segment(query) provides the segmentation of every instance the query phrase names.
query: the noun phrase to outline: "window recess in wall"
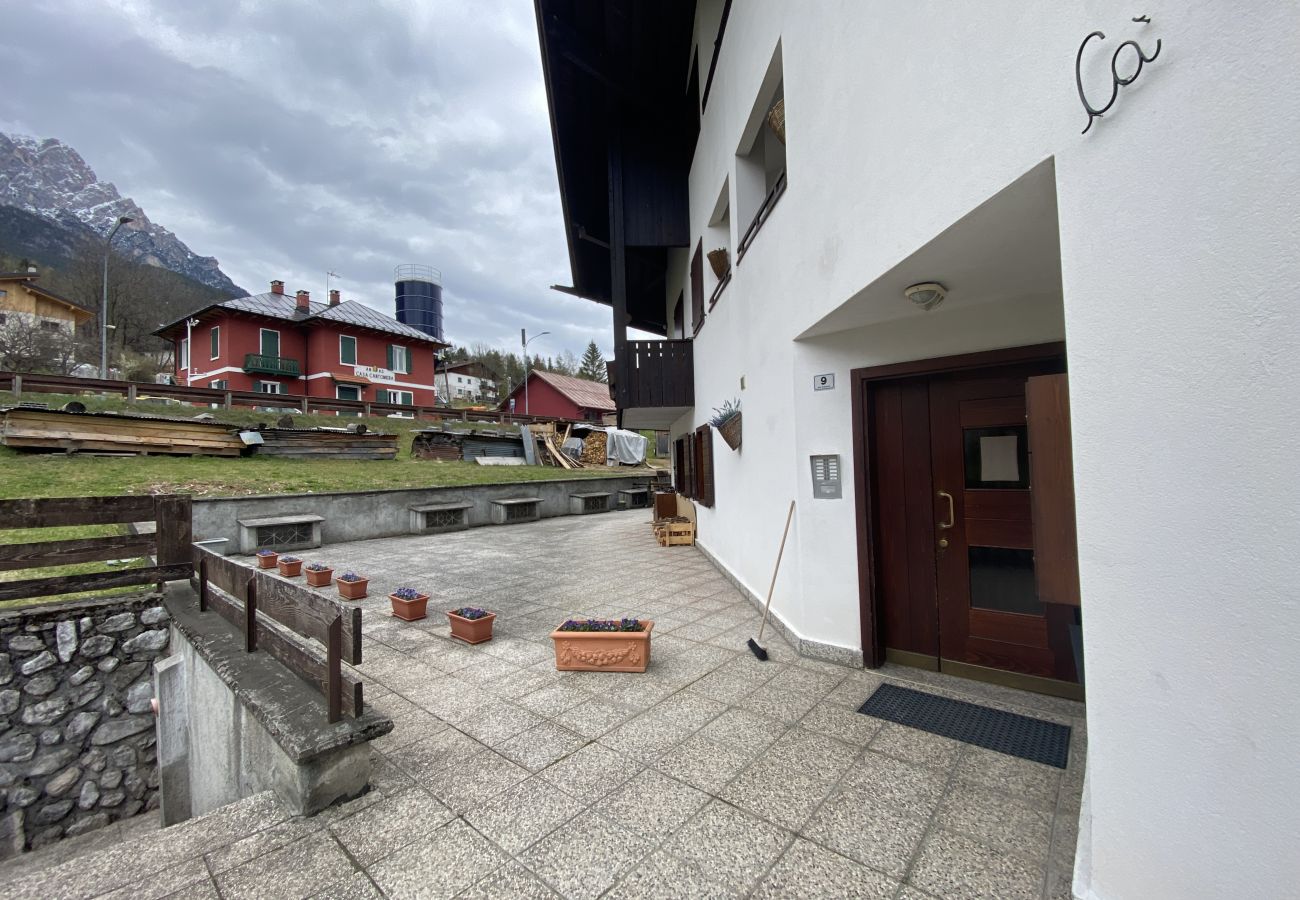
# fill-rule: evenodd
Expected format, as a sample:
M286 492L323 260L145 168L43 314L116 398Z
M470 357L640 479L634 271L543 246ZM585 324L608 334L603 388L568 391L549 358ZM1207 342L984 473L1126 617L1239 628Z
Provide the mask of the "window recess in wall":
M748 223L738 242L736 263L741 261L785 190L787 182L784 90L781 47L779 42L757 96L737 150L736 169L736 192L737 222Z
M690 282L692 321L692 337L698 334L704 322L705 314L704 280L703 261L703 245L701 240L696 247L690 265Z
M706 507L713 507L715 500L713 453L713 433L711 427L706 424L674 441L674 485L677 491Z
M730 221L730 209L729 182L725 180L709 221L704 239L712 249L706 252L714 284L710 296L708 305L711 310L731 280Z

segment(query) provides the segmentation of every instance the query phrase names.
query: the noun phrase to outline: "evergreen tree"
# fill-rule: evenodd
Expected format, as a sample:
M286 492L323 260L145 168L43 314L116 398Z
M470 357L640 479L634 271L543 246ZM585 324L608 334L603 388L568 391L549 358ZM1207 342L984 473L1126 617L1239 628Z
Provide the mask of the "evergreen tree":
M589 344L582 358L577 377L593 381L606 382L607 378L606 362L598 346L593 339Z

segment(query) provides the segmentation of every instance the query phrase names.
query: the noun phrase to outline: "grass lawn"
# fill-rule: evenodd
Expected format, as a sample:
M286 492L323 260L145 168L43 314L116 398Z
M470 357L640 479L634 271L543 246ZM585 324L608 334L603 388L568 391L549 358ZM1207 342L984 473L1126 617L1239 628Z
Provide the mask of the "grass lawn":
M539 466L481 466L475 463L411 459L410 450L414 430L438 424L432 421L372 417L365 420L369 428L398 435L398 458L390 461L300 460L266 457L105 457L23 452L0 447L0 498L53 497L165 493L184 493L202 497L225 497L263 494L410 488L473 484L502 483L625 475L645 478L649 470L642 468L589 468L571 471ZM274 424L279 414L249 410L210 410L196 407L129 404L120 398L79 396L89 411L118 411L182 417L209 411L219 421L245 425ZM293 414L295 427L338 426L354 421L349 417ZM71 398L59 395L24 395L24 399L37 399L55 409ZM457 430L507 428L486 423L456 422L442 423ZM9 399L0 391L0 405Z

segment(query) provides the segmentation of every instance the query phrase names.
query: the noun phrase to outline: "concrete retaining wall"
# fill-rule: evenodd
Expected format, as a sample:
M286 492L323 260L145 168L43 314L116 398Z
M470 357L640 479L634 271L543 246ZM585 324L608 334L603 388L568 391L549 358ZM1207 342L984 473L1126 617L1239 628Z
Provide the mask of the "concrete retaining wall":
M611 507L617 499L617 490L646 482L652 474L645 469L626 476L400 490L277 495L243 498L197 499L193 502L193 527L195 539L227 538L232 549L240 545L239 519L315 514L323 517L321 540L325 544L410 534L410 506L461 501L471 503L466 516L469 527L491 524L492 500L525 497L541 497L540 516L544 518L570 514L569 496L574 493L611 492Z
M109 599L55 603L0 613L0 810L0 859L109 824L158 805L155 738L151 663L168 651L168 615L158 594Z

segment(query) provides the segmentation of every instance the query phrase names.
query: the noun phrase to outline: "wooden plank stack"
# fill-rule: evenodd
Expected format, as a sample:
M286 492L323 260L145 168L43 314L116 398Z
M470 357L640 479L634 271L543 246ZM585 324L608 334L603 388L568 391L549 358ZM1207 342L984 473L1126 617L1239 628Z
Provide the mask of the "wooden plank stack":
M322 429L289 429L269 428L260 430L263 443L256 446L256 455L292 458L322 458L368 460L395 460L397 453L397 436L372 432L358 433L346 430Z
M0 443L13 448L78 453L197 455L239 456L244 447L233 426L207 421L110 413L80 413L60 410L12 408L3 410L3 424L0 428Z

